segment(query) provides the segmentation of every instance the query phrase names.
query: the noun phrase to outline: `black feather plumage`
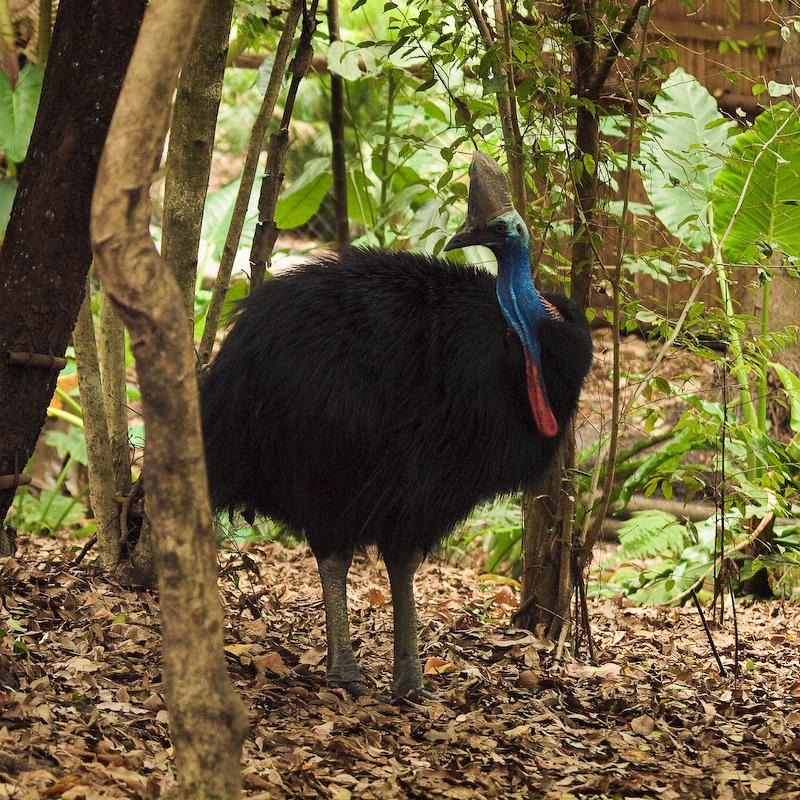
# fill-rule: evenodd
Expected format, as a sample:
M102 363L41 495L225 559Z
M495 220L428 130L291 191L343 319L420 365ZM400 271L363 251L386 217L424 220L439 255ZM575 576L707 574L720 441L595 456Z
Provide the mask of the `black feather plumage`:
M386 557L415 549L427 552L478 504L500 494L537 486L554 454L568 418L572 415L591 360L591 338L584 314L562 295L545 295L565 319L538 322L543 379L560 431L555 438L542 437L534 423L526 389L524 352L498 306L495 278L484 270L417 254L348 248L272 279L239 305L231 331L202 379L201 402L211 503L215 509L249 508L282 522L306 536L317 557L375 543Z

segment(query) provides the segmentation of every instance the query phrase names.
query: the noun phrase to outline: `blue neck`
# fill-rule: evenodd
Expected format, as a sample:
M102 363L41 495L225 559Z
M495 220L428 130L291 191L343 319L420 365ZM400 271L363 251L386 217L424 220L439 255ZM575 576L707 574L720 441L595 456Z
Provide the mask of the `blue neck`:
M521 341L527 360L533 360L538 363L540 354L539 340L536 331L537 323L549 315L540 295L534 286L531 274L528 247L526 242L516 240L492 247L498 263L497 296L503 314Z

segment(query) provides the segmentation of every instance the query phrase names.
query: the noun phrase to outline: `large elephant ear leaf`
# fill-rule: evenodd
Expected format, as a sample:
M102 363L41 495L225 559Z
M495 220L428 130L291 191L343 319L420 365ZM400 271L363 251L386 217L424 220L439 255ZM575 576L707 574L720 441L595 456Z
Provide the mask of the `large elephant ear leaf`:
M710 242L708 205L715 178L729 149L728 140L736 125L720 114L715 100L693 76L678 68L667 77L648 117L648 131L642 140L640 148L641 171L644 184L656 215L666 228L693 250L698 251Z
M41 65L28 64L21 70L15 87L13 87L7 75L0 71L0 148L8 160L18 163L25 158L36 117L43 79L44 69Z
M723 239L723 255L733 263L754 263L760 253L768 255L777 250L794 257L800 257L800 116L789 103L781 103L760 114L752 127L738 135L733 141L730 156L716 178L713 203L715 230L718 238Z

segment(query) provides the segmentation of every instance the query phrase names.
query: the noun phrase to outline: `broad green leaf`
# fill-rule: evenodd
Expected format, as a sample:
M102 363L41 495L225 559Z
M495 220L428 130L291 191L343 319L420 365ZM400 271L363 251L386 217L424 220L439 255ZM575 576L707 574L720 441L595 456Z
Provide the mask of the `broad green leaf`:
M18 184L16 179L10 178L0 180L0 232L5 231L8 225L13 204Z
M791 105L782 103L760 114L752 127L735 137L729 158L716 178L716 192L713 200L715 227L718 237L723 236L742 196L742 202L723 247L725 256L735 263L751 263L757 260L759 252L777 250L791 256L800 256L800 117Z
M24 160L35 120L41 91L44 69L41 65L27 64L20 72L16 87L12 88L9 78L4 72L0 72L0 148L11 162L18 163Z
M325 196L332 185L332 175L330 169L330 160L326 158L318 158L307 162L303 174L282 192L277 205L275 215L275 221L278 228L285 230L295 228L307 222L319 209Z
M415 248L431 254L437 253L437 245L443 246L445 240L450 237L446 229L448 213L442 209L440 202L436 197L422 204L415 214L409 226L408 233L409 238L415 242Z
M63 430L52 429L47 432L45 440L48 446L55 448L60 459L64 459L71 455L82 464L86 465L88 461L85 437L83 431L70 426Z
M362 54L361 50L351 45L338 40L331 43L328 53L328 65L331 73L341 76L344 80L353 81L363 78L364 74L361 70L360 65Z
M201 239L211 245L214 258L218 261L222 252L229 227L240 183L238 179L208 194L205 205L201 231ZM257 208L261 182L261 177L256 177L249 201L245 223L238 249L248 248L251 244L254 230L257 219Z
M729 149L728 139L736 123L726 123L718 110L716 101L695 78L679 68L673 71L666 80L649 116L650 133L642 140L640 149L643 181L655 213L668 230L698 252L709 242L707 207L714 180Z

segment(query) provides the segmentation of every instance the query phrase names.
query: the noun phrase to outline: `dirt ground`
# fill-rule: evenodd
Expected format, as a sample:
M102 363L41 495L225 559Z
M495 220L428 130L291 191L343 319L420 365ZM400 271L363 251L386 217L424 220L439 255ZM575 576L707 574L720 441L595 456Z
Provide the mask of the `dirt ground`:
M221 596L227 611L225 642L231 676L249 711L251 724L243 761L247 798L432 798L721 798L800 799L800 607L775 602L737 609L741 675L735 678L732 622L712 630L728 675L721 678L695 610L623 608L609 601L590 606L597 664L572 658L555 664L551 646L508 623L517 601L515 585L481 576L472 569L428 563L417 580L425 672L440 701L391 703L383 697L390 679L391 613L383 566L364 556L352 571L352 616L361 668L376 685L376 696L355 701L324 686L324 636L320 592L307 549L258 544L241 553L222 553ZM17 558L0 560L1 626L8 634L0 639L0 798L35 799L157 798L175 788L160 670L158 608L154 592L129 590L94 574L90 556L76 566L64 540L22 538Z

